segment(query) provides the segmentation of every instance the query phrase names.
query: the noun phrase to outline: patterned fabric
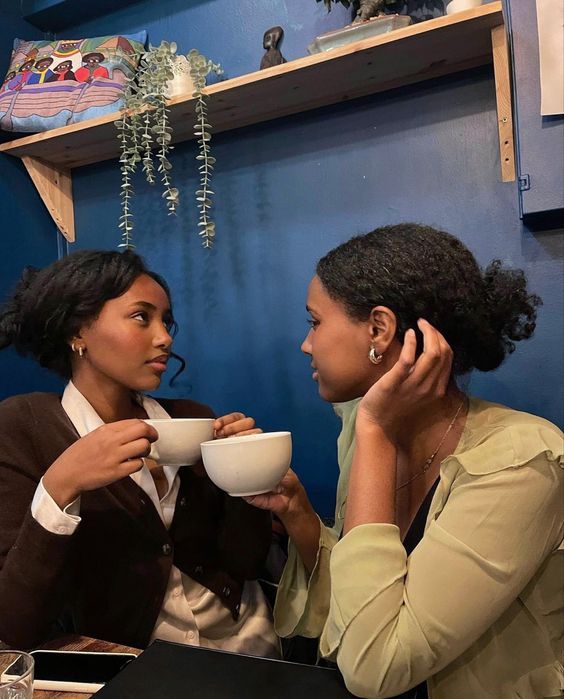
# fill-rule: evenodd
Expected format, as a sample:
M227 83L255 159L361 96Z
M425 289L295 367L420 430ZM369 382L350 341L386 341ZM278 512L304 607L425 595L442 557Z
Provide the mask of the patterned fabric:
M7 131L28 132L39 132L69 125L119 110L123 103L123 91L125 83L134 76L138 63L138 56L146 41L146 31L131 35L123 36L107 36L87 39L27 41L15 39L9 68L0 88L0 128Z

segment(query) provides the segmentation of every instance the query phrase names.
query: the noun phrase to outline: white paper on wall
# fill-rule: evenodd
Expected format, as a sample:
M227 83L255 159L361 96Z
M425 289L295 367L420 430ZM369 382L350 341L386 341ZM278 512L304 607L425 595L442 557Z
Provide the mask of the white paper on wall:
M560 0L536 0L539 46L540 81L541 89L541 115L555 115L564 114L564 2Z

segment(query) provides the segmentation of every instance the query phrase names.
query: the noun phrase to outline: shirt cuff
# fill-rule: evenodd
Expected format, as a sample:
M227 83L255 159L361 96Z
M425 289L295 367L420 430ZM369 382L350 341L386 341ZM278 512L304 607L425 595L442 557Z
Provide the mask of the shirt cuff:
M81 517L78 514L80 510L80 496L61 510L45 488L41 479L35 492L31 505L31 513L33 517L43 528L52 533L63 535L72 535L81 521Z
M338 539L337 533L332 529L328 529L320 520L320 535L315 565L312 571L308 572L291 540L290 542L287 562L279 586L274 610L275 628L278 635L285 637L299 635L311 638L319 638L325 622L329 606L330 591L329 562L332 549Z

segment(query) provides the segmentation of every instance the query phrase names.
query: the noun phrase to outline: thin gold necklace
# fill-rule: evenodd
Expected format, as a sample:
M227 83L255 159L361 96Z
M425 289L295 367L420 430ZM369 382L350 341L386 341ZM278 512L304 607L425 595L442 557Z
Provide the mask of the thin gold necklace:
M396 488L396 492L403 488L418 478L426 473L432 464L436 456L454 425L457 418L460 413L465 402L465 399L463 398L450 423L442 437L438 445L431 455L427 458L422 467L421 470L412 476L401 485Z

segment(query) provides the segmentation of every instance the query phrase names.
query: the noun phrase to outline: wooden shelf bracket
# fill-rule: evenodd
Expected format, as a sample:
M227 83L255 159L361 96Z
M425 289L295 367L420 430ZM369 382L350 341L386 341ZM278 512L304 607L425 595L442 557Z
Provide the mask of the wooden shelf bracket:
M75 242L74 214L72 192L72 181L70 169L65 169L32 156L23 156L22 160L33 182L55 223L68 242Z
M496 95L500 156L502 182L514 182L516 178L515 153L513 131L513 119L511 89L509 55L508 44L505 25L500 25L492 28L491 33Z

